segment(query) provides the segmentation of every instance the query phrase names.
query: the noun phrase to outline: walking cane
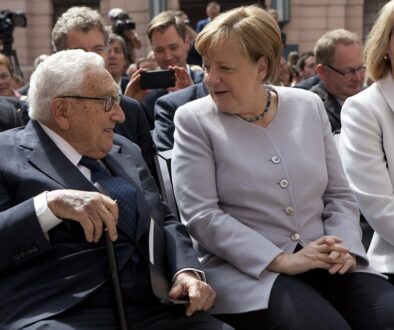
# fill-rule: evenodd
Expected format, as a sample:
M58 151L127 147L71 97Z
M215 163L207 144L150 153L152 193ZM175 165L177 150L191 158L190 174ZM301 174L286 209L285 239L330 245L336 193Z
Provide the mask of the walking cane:
M128 326L127 323L125 310L122 296L118 270L117 261L114 245L109 236L108 230L109 229L105 228L104 233L105 239L105 243L109 265L111 278L113 286L116 303L118 317L119 321L120 329L123 330L128 330ZM107 196L110 196L106 188L97 182L93 185L98 189L98 191Z

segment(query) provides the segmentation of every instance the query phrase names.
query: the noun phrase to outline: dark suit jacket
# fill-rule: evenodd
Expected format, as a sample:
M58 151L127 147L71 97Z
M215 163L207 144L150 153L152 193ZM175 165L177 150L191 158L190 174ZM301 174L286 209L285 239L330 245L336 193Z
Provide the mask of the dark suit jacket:
M199 20L196 25L196 32L201 32L204 27L211 21L209 18L204 18L206 19Z
M317 75L315 75L311 77L300 82L293 86L294 88L298 88L302 89L309 90L313 87L320 83L320 77Z
M340 132L341 126L340 114L341 110L341 106L335 98L335 97L328 92L325 87L323 82L320 82L319 84L313 87L310 91L315 93L320 96L323 102L330 121L332 132Z
M0 97L0 132L13 128L18 127L22 125L22 121L17 111L24 102L16 98L12 97L6 97L2 96L4 97Z
M162 96L156 101L155 108L155 127L153 133L153 140L157 150L159 151L168 150L173 148L174 140L173 136L175 128L173 120L177 108L184 104L194 100L208 95L208 91L204 83L198 83L182 90Z
M0 329L19 328L69 309L98 289L108 281L108 268L103 243L86 243L81 227L76 222L65 220L59 225L49 231L50 241L45 238L35 213L33 197L42 192L58 189L74 189L95 192L95 188L61 152L45 133L36 121L31 120L25 129L20 128L0 133L0 147L2 154L8 156L0 158L0 248L1 252L0 265ZM173 276L179 269L187 267L200 268L192 247L191 241L184 228L169 212L168 208L162 203L153 180L136 146L125 138L115 135L115 143L111 151L103 160L113 173L123 177L136 187L138 196L137 203L139 217L138 221L136 246L147 237L148 225L151 215L165 231L168 275ZM118 225L119 236L127 238L121 242L115 242L119 268L123 269L135 249L121 221Z
M141 100L141 104L144 110L149 123L150 129L153 131L155 118L154 117L154 106L157 99L164 95L168 94L168 91L165 89L154 89L147 95ZM196 71L190 70L190 74L192 79L195 85L196 84L202 82L204 77L204 72L199 70Z

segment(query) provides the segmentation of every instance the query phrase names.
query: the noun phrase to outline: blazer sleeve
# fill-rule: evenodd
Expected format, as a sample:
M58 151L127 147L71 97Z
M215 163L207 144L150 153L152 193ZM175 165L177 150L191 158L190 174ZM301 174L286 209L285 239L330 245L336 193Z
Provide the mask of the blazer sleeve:
M242 272L254 278L260 278L266 268L276 256L284 252L256 231L245 225L221 209L216 188L215 165L216 161L214 151L211 144L209 135L199 121L194 111L188 108L189 104L178 108L174 118L176 128L174 138L175 142L173 151L172 168L172 173L174 184L174 189L182 220L193 238L197 241L202 248L231 264Z
M0 183L0 248L1 252L0 263L0 272L12 268L21 264L27 262L52 248L51 243L46 239L36 216L33 199L33 197L17 205L13 206L8 205L7 198L9 193L6 187Z
M157 150L160 151L169 150L173 148L174 140L173 136L175 128L173 120L175 112L177 108L170 100L169 101L167 96L163 96L156 101L154 110L155 114L155 127L153 133L153 140Z
M377 113L381 114L391 110L387 109L387 104L382 104L382 102L366 102L357 98L351 98L344 104L341 115L342 123L342 127L340 139L340 149L343 165L351 187L355 191L361 211L372 227L382 238L394 246L394 196L393 187L383 147L383 137L382 126L385 124L379 121L384 120L389 120L389 118L379 119ZM377 95L382 101L383 95ZM394 144L390 142L391 147Z
M193 248L191 239L184 225L178 221L176 217L171 213L168 207L162 200L159 194L156 184L139 151L127 141L118 138L117 142L121 142L123 150L130 153L137 169L139 178L141 183L141 187L150 212L154 218L163 229L166 240L166 250L169 274L171 279L180 269L191 268L201 270L201 266L199 262L196 254Z
M366 265L368 262L361 238L361 229L359 223L359 214L358 205L354 194L349 185L343 169L338 151L332 134L330 125L327 114L321 101L317 98L317 107L319 111L321 121L324 144L326 167L328 177L326 190L323 195L324 208L323 215L325 234L340 237L343 241L343 245L349 248L351 252L359 257L358 262Z

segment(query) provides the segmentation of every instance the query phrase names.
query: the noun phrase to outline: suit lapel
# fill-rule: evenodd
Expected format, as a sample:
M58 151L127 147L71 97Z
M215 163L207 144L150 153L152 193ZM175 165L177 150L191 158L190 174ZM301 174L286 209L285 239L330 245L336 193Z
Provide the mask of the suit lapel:
M72 189L86 191L97 191L96 187L82 174L76 166L69 161L42 129L38 123L32 120L22 132L21 147L32 150L28 157L29 162L40 171L66 189ZM138 173L130 154L126 154L120 153L121 149L118 145L114 145L111 151L103 160L111 171L116 175L123 177L131 183L137 189L138 202L137 204L139 216L137 231L137 240L145 232L149 217L149 208L146 202L142 191ZM123 225L119 224L120 228L127 234Z
M51 139L45 133L37 122L31 121L26 127L23 132L24 136L21 142L21 146L25 148L31 149L31 153L28 155L28 159L31 164L43 173L56 182L67 189L88 190L94 190L94 187L57 147Z

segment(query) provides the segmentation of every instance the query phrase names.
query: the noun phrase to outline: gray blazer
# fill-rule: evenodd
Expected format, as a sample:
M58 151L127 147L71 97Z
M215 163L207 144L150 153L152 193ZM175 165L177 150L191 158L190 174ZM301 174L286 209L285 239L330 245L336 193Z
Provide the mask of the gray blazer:
M198 252L209 282L217 292L217 299L212 313L240 313L268 307L270 291L278 274L267 270L267 266L282 252L292 253L298 244L304 245L325 235L334 235L342 238L344 243L358 259L358 271L376 272L368 264L367 257L361 241L358 208L355 198L347 183L332 135L327 115L322 102L317 95L303 90L275 86L279 101L278 111L269 126L265 128L246 122L237 116L219 112L210 96L189 103L179 108L175 115L175 145L173 150L172 171L176 196L182 219L195 241Z

